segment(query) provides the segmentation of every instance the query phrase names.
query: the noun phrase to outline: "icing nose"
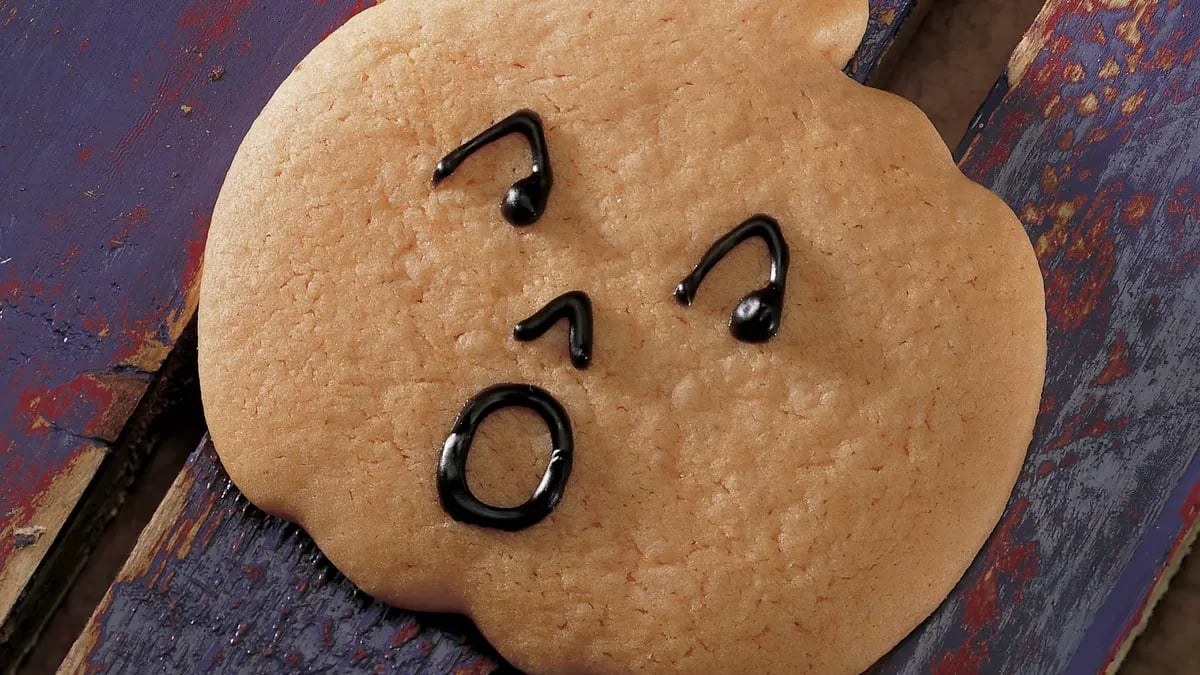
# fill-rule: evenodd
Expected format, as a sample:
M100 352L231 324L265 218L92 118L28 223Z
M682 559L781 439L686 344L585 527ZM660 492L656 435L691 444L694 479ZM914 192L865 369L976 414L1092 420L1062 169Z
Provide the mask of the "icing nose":
M556 297L530 317L518 323L513 330L514 338L520 341L530 341L538 339L560 320L565 318L569 321L568 342L569 355L573 365L580 370L586 369L591 363L594 324L592 306L589 296L585 292L576 290Z

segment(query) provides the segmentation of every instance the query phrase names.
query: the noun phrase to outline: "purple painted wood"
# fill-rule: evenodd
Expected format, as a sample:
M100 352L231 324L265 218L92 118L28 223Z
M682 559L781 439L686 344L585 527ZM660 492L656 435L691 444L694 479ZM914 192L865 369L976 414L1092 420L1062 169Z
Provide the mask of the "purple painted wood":
M165 503L147 529L120 579L112 586L94 622L65 663L65 672L110 673L145 673L153 663L164 672L356 672L490 673L500 661L466 619L414 614L382 605L354 588L328 562L301 529L265 516L242 497L229 481L207 442L192 458Z
M875 73L887 53L911 19L924 13L933 0L870 0L871 9L866 34L863 42L846 68L846 73L860 82L865 82Z
M210 212L223 174L247 126L289 69L317 40L363 6L361 0L315 0L304 3L252 3L245 0L196 0L162 3L127 3L91 1L0 0L0 201L0 621L5 618L128 419L169 350L194 312L193 294ZM43 534L33 538L17 536L23 527Z
M877 667L877 672L1100 672L1111 662L1142 614L1150 593L1200 512L1200 216L1200 3L1146 0L1123 7L1099 7L1086 0L1062 0L1048 4L1009 66L1013 82L994 91L990 106L964 145L963 171L997 191L1021 216L1036 247L1045 275L1049 316L1049 370L1034 442L1007 512L994 535L952 596L929 621Z

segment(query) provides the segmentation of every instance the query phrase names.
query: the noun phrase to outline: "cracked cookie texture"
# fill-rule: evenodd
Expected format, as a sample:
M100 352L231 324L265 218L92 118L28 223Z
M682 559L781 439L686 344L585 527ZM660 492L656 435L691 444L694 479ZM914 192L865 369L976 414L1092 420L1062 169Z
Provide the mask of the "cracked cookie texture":
M866 0L563 2L544 0L389 0L358 15L313 50L271 98L235 157L212 217L200 296L200 372L206 415L222 462L239 488L264 510L301 524L338 568L367 593L402 608L467 613L506 660L533 673L712 672L852 673L870 666L935 609L967 568L1002 513L1032 434L1046 355L1043 279L1021 224L999 199L961 175L931 124L909 102L853 83L840 72L865 30ZM570 415L575 464L558 508L534 527L511 533L454 521L439 505L436 476L443 443L465 401L502 382L531 383L550 392ZM769 260L761 242L745 242L716 265L690 308L677 304L671 292L713 241L759 212L777 220L791 251L782 323L770 342L749 345L732 338L726 324L739 298L765 283ZM529 410L506 409L483 422L466 465L473 493L496 506L520 505L537 486L551 449L546 425ZM555 180L544 215L530 228L508 226L497 208L506 188L531 170L529 145L516 135L487 146L435 188L430 175L442 155L519 108L541 115ZM572 367L564 322L533 343L513 340L513 325L573 289L587 292L595 309L591 368Z

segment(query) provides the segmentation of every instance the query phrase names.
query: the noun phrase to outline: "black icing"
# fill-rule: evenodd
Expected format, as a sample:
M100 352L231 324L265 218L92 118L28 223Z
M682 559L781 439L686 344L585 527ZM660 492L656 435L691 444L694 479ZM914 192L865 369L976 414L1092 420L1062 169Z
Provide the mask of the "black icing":
M471 155L485 146L511 133L521 133L531 145L532 161L531 174L513 184L506 192L500 207L502 215L513 226L527 226L536 222L544 214L553 182L553 177L541 119L537 113L525 108L498 122L445 156L435 167L433 181L435 186L448 177Z
M539 338L561 319L565 318L569 321L568 344L570 357L573 365L578 369L586 369L591 363L593 336L593 315L590 297L582 291L571 291L555 298L533 315L517 324L513 332L515 339L522 341L531 341Z
M711 246L696 266L676 287L674 294L680 304L690 307L705 276L731 250L749 238L761 237L767 245L771 261L768 284L764 287L751 292L742 298L732 312L729 324L730 331L737 340L750 343L767 342L776 335L780 326L789 260L789 250L778 222L769 216L758 214L745 221Z
M456 520L474 525L509 531L521 530L537 524L553 511L561 499L572 468L574 446L570 421L565 410L553 396L541 388L527 384L499 384L486 388L468 401L456 420L444 445L437 473L437 484L440 502L445 511ZM471 492L466 479L466 462L476 431L489 414L507 407L526 407L538 413L549 427L552 449L548 464L541 481L528 501L517 507L497 507L484 503Z

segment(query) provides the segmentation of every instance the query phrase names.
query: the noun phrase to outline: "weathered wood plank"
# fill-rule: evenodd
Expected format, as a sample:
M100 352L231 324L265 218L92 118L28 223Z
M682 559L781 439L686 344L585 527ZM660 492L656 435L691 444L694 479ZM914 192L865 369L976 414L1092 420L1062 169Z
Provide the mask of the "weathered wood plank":
M251 119L290 68L317 40L363 6L362 0L316 0L302 5L231 0L190 0L184 3L104 3L97 1L0 0L0 197L0 622L0 666L24 646L23 627L41 623L15 619L42 595L56 596L71 576L39 571L52 545L61 549L60 533L67 519L107 519L108 509L77 513L84 491L117 489L119 483L96 484L98 470L132 453L113 454L113 445L194 311L193 295L209 213L225 168Z
M143 673L156 662L163 671L226 672L340 671L349 668L364 671L492 673L500 662L466 620L438 616L416 615L377 604L343 579L299 528L264 516L235 491L207 443L193 457L143 535L119 581L114 584L98 612L105 617L98 632L87 634L64 663L64 672Z
M992 538L952 596L924 626L877 666L880 673L916 667L937 672L1098 672L1109 666L1138 622L1155 586L1200 515L1200 150L1200 61L1195 61L1200 34L1196 4L1149 0L1101 5L1083 0L1058 0L1048 4L1009 63L1009 79L995 89L961 149L963 171L997 191L1021 215L1038 252L1046 281L1049 316L1049 373L1034 442L1006 514Z
M859 82L868 82L877 76L891 57L901 53L906 42L906 37L918 25L935 0L870 0L870 12L867 30L862 43L846 68L846 73Z

